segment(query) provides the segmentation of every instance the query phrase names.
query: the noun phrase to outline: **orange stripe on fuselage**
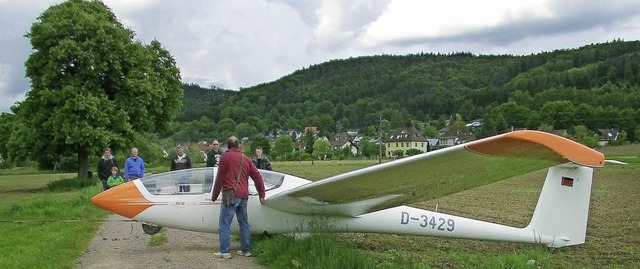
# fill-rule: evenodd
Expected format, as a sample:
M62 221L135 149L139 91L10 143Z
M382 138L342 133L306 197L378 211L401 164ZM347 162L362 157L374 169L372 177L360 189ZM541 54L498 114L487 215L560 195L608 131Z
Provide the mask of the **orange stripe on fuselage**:
M466 145L467 149L480 153L489 155L511 157L518 157L542 159L548 159L562 163L568 160L577 164L593 167L604 167L604 155L601 153L576 142L562 137L548 133L539 131L526 130L508 133L490 138L471 142Z
M140 192L132 181L130 181L98 194L91 199L92 203L99 207L114 213L121 215L125 217L132 218L140 213L152 205L152 202L146 199Z

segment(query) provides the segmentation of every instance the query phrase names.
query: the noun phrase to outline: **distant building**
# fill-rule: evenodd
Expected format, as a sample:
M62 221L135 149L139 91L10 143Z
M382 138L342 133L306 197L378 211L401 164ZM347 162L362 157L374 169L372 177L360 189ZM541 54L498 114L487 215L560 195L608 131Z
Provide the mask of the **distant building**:
M468 129L472 130L477 129L483 126L481 125L483 124L481 119L475 119L477 120L473 120L465 125Z
M602 146L608 145L611 141L615 141L618 139L619 133L618 131L612 128L610 129L598 129L599 137L599 145Z
M392 133L388 138L383 140L386 146L386 156L389 157L393 156L393 152L397 150L401 150L405 152L410 149L417 149L423 152L426 152L428 143L426 139L420 133L415 127L404 127L395 129Z
M316 126L307 126L306 128L305 126L303 132L306 133L307 131L311 131L314 134L318 133L316 132L318 131Z
M347 133L349 137L353 137L358 135L359 133L359 129L350 129L345 132Z

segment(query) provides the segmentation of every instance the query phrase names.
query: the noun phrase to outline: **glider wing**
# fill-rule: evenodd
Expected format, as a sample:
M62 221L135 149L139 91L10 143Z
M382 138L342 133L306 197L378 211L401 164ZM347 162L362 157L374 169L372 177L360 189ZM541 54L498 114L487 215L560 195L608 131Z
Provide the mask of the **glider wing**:
M267 200L267 205L275 209L296 214L322 214L354 217L363 214L401 205L424 201L499 181L518 175L560 164L567 163L591 167L604 167L604 154L565 138L544 132L526 130L508 133L409 157L349 172L311 183L274 195Z

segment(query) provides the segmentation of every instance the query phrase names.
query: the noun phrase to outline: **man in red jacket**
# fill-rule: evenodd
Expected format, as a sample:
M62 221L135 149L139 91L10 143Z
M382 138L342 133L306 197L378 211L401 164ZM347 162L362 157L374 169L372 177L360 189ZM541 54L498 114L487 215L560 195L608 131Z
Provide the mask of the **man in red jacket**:
M250 234L247 211L247 203L249 194L248 187L248 177L250 176L254 183L259 195L260 204L265 205L265 189L263 180L259 172L249 157L242 154L239 148L239 141L234 135L227 139L228 150L220 157L218 170L212 196L212 201L216 201L222 190L223 191L235 189L235 201L230 205L225 205L223 200L220 208L219 227L218 231L220 244L220 252L216 253L216 256L227 259L231 258L230 249L231 245L230 226L235 213L237 214L241 238L241 249L237 253L242 256L251 256Z

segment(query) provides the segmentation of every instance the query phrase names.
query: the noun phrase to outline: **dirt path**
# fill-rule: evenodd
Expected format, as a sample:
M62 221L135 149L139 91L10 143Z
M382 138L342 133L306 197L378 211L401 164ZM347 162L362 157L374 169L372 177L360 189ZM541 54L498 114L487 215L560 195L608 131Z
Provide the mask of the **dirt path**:
M117 215L111 215L105 223L99 228L88 249L76 263L76 268L100 269L105 268L236 268L264 268L253 262L253 258L249 258L235 255L239 242L233 242L232 247L233 258L229 260L216 258L212 255L218 251L218 238L217 234L202 233L162 228L168 241L158 246L149 246L150 236L143 233L140 223L117 221L127 219Z

